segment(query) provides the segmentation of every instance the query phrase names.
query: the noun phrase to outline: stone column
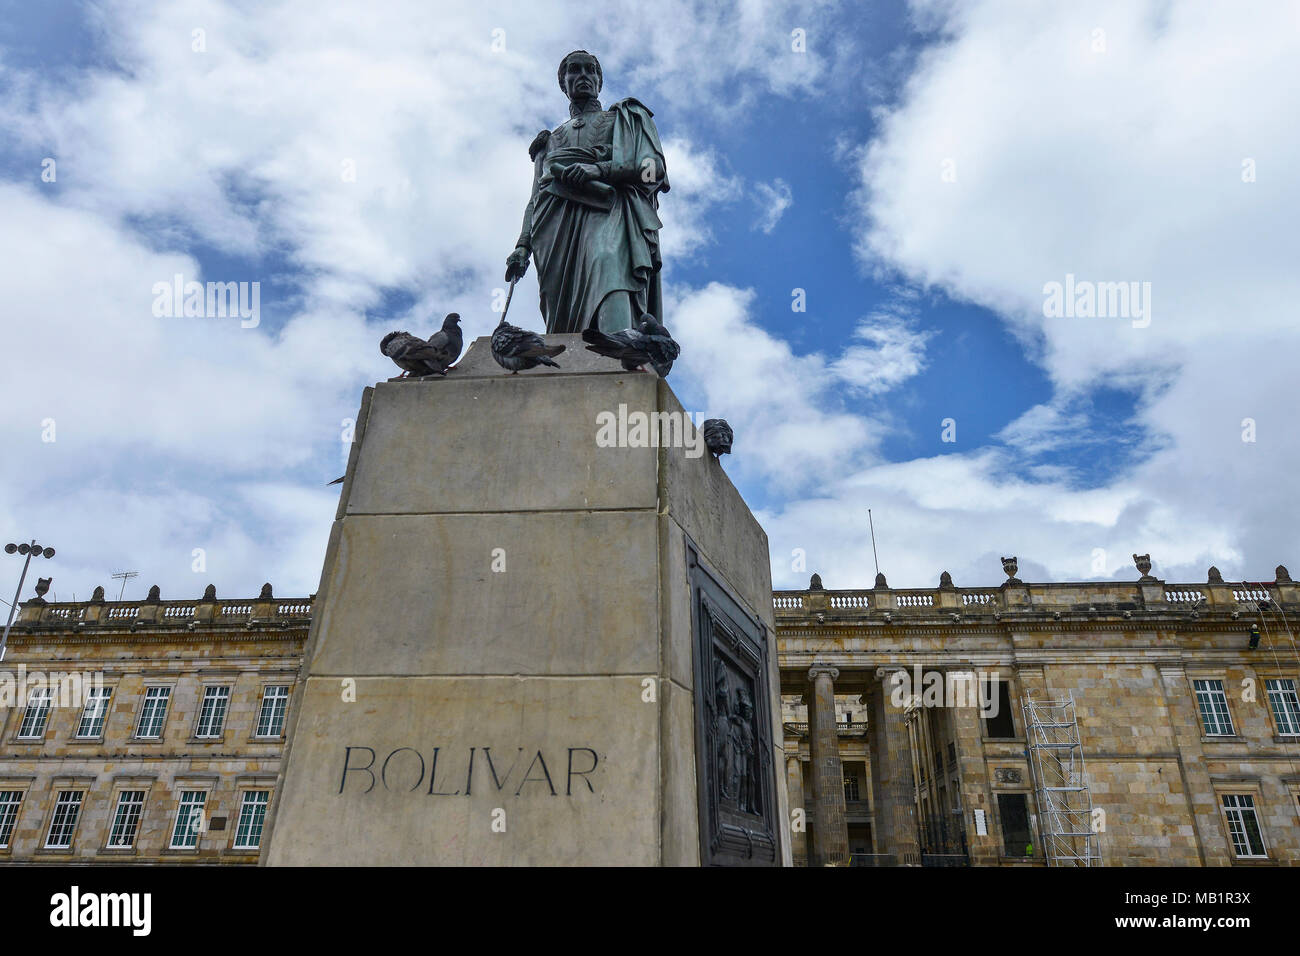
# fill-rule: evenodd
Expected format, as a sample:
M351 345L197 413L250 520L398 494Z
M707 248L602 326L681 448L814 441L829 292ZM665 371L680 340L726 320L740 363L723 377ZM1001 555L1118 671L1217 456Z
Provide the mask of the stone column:
M993 825L992 796L983 746L982 720L976 697L964 697L949 712L957 748L959 775L960 804L962 808L961 821L966 833L967 843L972 865L997 866L1001 853L1001 844ZM978 677L971 668L959 668L954 673L969 681L968 685L974 694L978 695ZM975 822L977 809L985 816L985 835L979 835Z
M883 668L876 671L877 683L871 690L871 768L875 805L873 809L874 839L877 852L893 853L900 865L920 865L920 851L914 802L915 796L911 767L911 751L904 707L895 706L890 696L894 686L888 678L895 670Z
M813 780L813 818L814 832L812 862L813 866L844 865L848 864L848 844L842 767L836 730L833 680L839 676L839 671L833 667L815 666L810 669L809 734Z
M806 824L807 820L807 809L804 804L804 795L802 763L797 753L786 755L786 773L789 804L792 814L796 809L804 812L803 822L798 829L792 829L792 857L795 866L808 866L808 861Z

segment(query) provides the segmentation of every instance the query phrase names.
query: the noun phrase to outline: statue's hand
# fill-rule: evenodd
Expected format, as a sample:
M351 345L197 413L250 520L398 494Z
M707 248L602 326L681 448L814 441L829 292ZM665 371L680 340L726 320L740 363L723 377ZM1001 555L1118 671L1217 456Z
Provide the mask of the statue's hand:
M529 251L525 246L518 246L507 258L505 281L509 282L521 277L526 273L528 267Z
M599 177L599 168L593 164L575 163L561 170L558 178L568 186L579 186L588 181L593 180Z

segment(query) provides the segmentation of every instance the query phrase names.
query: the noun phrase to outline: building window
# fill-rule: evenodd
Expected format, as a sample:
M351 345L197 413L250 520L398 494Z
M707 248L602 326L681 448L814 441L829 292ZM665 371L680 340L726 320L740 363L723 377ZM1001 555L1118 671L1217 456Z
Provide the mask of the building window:
M70 848L78 820L84 793L80 791L60 791L58 795L45 845L46 848Z
M1263 858L1267 855L1258 822L1253 796L1248 794L1222 794L1222 802L1235 853L1238 858Z
M1300 736L1300 698L1297 694L1295 679L1268 679L1266 683L1267 695L1274 718L1278 734L1284 736Z
M139 738L160 738L165 722L171 691L170 687L155 686L147 688L135 736Z
M947 747L948 765L950 770L955 769L957 760L956 755L956 747L954 742L948 742Z
M23 792L18 790L1 790L0 795L0 848L8 848L15 826L19 807L21 803Z
M174 849L194 849L197 845L197 839L204 826L203 809L206 802L207 792L200 790L186 790L181 792L178 809L169 846Z
M986 708L997 707L992 713L985 711L985 733L988 738L997 739L1008 739L1016 736L1009 691L1009 682L995 677L992 681L984 681L984 688L981 698L981 704Z
M52 701L52 691L48 688L38 688L30 691L26 707L17 737L27 739L39 739L44 736Z
M77 738L97 738L103 735L104 725L112 690L111 688L97 687L89 689L87 700L76 733Z
M194 736L201 738L215 738L221 736L228 706L230 690L229 686L214 686L205 688L200 712Z
M1032 840L1029 829L1026 794L997 794L1006 857L1022 857L1032 855Z
M1197 680L1193 681L1198 707L1206 736L1233 736L1234 732L1222 681L1216 680Z
M120 793L110 832L108 846L112 848L128 848L133 847L143 810L145 791L133 790Z
M279 737L282 733L288 697L288 686L272 686L264 689L255 736L262 737Z
M234 844L234 849L255 849L259 848L269 797L269 791L246 791L243 796Z
M850 802L860 800L859 782L858 777L854 774L845 773L843 780L845 800Z

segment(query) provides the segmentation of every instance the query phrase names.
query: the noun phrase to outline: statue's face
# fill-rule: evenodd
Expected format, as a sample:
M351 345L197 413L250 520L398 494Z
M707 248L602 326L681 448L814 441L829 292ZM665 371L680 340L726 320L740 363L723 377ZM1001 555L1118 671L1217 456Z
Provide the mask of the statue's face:
M598 96L600 84L594 57L576 56L567 61L564 78L565 92L571 100L589 99Z

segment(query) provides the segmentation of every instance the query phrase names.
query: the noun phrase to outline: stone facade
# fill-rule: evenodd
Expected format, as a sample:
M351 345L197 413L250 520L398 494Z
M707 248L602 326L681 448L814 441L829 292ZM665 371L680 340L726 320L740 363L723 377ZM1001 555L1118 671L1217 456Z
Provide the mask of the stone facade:
M892 589L779 591L773 595L784 716L784 779L791 809L793 858L797 865L957 863L1024 866L1047 865L1023 703L1072 697L1099 862L1105 865L1293 865L1300 861L1300 732L1291 719L1300 666L1291 626L1300 608L1300 591L1281 567L1274 583L1172 585L1148 578L1132 584L1025 584L1013 579L999 588ZM266 688L283 687L289 701L300 684L312 599L214 599L189 602L26 602L14 626L0 671L0 861L257 863L258 848L235 846L247 793L273 805L285 736L257 736ZM77 672L111 690L102 732L81 737L85 698L53 708L37 739L22 736L27 696L15 700L18 678ZM962 690L965 676L999 678L1006 685L1006 709L988 719ZM197 736L205 687L229 687L228 710L218 738ZM193 848L172 848L183 792L204 794ZM61 794L82 795L69 847L47 847ZM139 735L149 688L169 688L166 715L157 737ZM122 794L140 795L140 820L128 847L111 846L118 817L130 828ZM938 707L925 684L934 673L943 677ZM7 830L5 802L17 794Z
M1273 583L1227 585L1212 568L1207 584L1167 585L1145 573L1137 583L1025 584L1012 577L999 588L954 588L947 576L935 590L893 590L880 579L873 590L827 591L816 578L807 590L774 593L785 724L786 780L795 817L807 825L793 840L796 864L1043 865L1065 827L1052 823L1036 781L1045 776L1036 760L1053 749L1030 746L1048 733L1077 733L1076 762L1069 764L1069 789L1090 802L1088 838L1072 838L1074 847L1088 846L1102 865L1293 865L1300 861L1300 663L1291 624L1300 621L1300 591L1281 566ZM1024 704L1072 700L1074 723L1057 729L1028 717ZM843 777L845 801L827 800L823 780ZM821 740L833 707L837 747ZM984 714L999 698L995 678L1005 685L1000 717Z
M258 599L218 601L210 590L203 600L184 602L161 601L154 591L146 602L47 603L39 598L24 604L12 630L0 672L0 860L39 863L257 863L265 810L276 787L283 747L286 710L299 677L312 600L272 598L268 585ZM53 690L48 711L38 702L45 687ZM107 691L106 706L91 701Z

